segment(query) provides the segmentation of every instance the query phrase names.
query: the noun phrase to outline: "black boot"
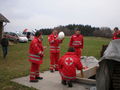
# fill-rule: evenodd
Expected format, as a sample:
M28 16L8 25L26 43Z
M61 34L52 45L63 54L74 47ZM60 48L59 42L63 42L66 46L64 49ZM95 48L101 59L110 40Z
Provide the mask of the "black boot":
M66 80L62 80L61 82L63 85L67 85Z
M50 70L51 73L55 72L53 71L55 70Z
M68 87L73 87L72 82L73 81L68 81Z
M58 71L58 68L55 68L55 71Z
M39 81L36 79L34 80L30 80L30 82L35 83Z
M42 77L36 77L36 79L41 80L44 78Z
M58 71L58 69L55 69L55 71Z

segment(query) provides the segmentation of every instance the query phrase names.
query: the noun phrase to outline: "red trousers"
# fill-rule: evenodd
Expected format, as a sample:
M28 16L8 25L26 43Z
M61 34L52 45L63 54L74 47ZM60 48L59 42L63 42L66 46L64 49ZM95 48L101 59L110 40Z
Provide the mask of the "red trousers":
M76 55L79 57L81 57L82 54L81 49L82 48L75 48Z
M40 64L32 63L31 63L30 76L30 80L35 80L37 76L38 78L39 76L39 72Z
M58 70L58 62L60 53L50 53L50 70L55 70L53 69Z

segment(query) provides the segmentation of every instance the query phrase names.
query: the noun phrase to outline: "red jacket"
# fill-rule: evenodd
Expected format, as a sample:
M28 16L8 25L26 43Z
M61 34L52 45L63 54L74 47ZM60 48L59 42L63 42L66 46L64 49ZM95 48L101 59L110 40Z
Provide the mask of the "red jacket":
M68 52L63 56L61 57L58 63L59 67L59 71L61 75L64 79L71 80L76 78L76 69L81 70L83 68L81 62L80 63L80 58L78 58L74 52Z
M83 37L81 34L79 35L74 34L74 36L73 34L70 40L69 46L71 47L78 48L83 48L83 42L84 44Z
M120 31L118 31L114 33L112 38L113 40L116 39L120 39L120 37L117 37L117 35L120 35Z
M35 38L31 41L29 51L29 61L33 63L40 64L42 64L43 52L43 50L42 41L40 40L36 37L33 37ZM41 54L40 55L37 53L41 52Z
M62 41L62 40L57 39L58 37L58 35L57 35L52 34L48 36L48 40L50 45L50 52L53 53L59 53L60 51L60 47L59 46Z

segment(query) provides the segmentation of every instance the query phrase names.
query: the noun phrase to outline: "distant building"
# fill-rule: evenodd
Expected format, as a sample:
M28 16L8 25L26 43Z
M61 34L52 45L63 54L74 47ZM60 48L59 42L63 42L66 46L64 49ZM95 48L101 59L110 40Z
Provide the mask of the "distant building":
M2 37L2 33L4 29L4 27L5 25L10 22L9 20L0 13L0 41ZM4 25L4 23L5 23L5 24Z

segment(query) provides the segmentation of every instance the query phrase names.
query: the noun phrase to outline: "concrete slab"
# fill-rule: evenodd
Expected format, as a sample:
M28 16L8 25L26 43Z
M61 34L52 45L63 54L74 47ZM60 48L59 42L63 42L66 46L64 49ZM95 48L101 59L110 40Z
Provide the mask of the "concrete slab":
M61 79L59 73L59 72L50 73L49 71L45 71L44 73L41 73L41 75L44 79L43 80L39 80L39 82L37 83L30 83L29 80L29 76L19 78L11 80L14 82L24 85L29 87L33 87L39 90L90 90L90 88L91 86L81 84L75 83L72 85L75 87L71 88L68 88L68 87L61 84Z

